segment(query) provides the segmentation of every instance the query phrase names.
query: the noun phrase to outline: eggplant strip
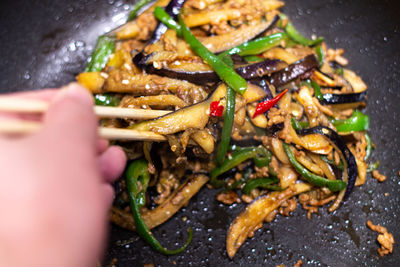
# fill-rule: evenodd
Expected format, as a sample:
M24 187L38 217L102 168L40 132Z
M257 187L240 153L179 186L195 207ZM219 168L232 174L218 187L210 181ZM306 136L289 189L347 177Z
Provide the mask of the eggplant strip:
M356 160L354 156L348 148L341 138L336 132L329 128L321 126L318 126L313 128L305 129L297 131L298 135L303 135L318 134L328 139L338 152L339 150L344 164L343 182L344 180L347 184L346 189L341 191L333 206L328 211L332 211L336 209L340 203L343 198L347 198L351 193L357 178L358 174L358 170Z
M367 90L367 86L363 81L356 73L352 71L347 69L343 69L343 76L351 85L355 93L359 93L363 92Z
M172 134L178 132L183 131L190 128L199 129L203 129L206 125L209 119L209 111L211 102L218 101L225 96L226 92L226 86L223 84L219 86L209 98L201 102L179 110L156 119L142 122L134 125L129 128L136 130L143 131L147 129L147 131L153 131L160 134Z
M167 92L176 93L179 88L183 88L189 90L204 90L199 86L185 81L154 75L139 74L133 75L128 72L117 70L110 72L108 79L107 78L103 87L100 91L95 91L91 93L103 93L107 92L122 93L128 93L136 96L149 95L158 95L163 92Z
M240 247L248 237L261 227L264 220L269 214L290 198L298 194L311 190L312 186L305 183L297 183L291 188L289 188L282 192L275 192L259 197L246 207L236 218L231 224L227 234L226 245L228 256L232 259Z
M328 154L331 150L332 152L332 147L328 141L323 137L317 134L311 134L303 136L299 136L293 127L291 121L289 117L287 117L284 124L288 135L290 136L290 140L287 142L291 142L304 148L312 152L319 154Z
M199 39L200 42L213 53L217 53L225 51L250 40L254 38L267 29L272 24L273 20L266 22L261 22L257 25L253 25L241 28L237 30L224 34L210 37L200 38Z
M146 106L169 107L171 107L169 106L182 108L188 105L188 104L178 97L174 95L166 95L146 96L134 97L127 95L122 100L120 106L124 107L125 108L134 108L136 107L141 108L143 105Z
M310 71L314 69L318 68L319 64L318 60L315 55L310 55L290 65L284 69L277 72L274 72L270 77L269 82L276 87L279 87L292 81L300 77Z
M191 133L191 137L206 153L211 154L214 150L215 146L215 142L214 139L211 134L206 131L208 130L199 130L201 131L197 131L192 134Z
M321 104L326 105L330 105L354 103L360 103L360 105L365 106L366 104L366 92L363 92L359 93L339 94L335 94L327 93L322 95L323 99L319 101Z
M188 15L183 17L184 21L187 26L191 28L194 27L209 24L217 24L223 21L227 21L229 20L236 19L242 16L242 14L239 9L229 8L228 9L214 10L208 11L204 11Z
M334 173L330 165L321 158L320 155L319 155L312 153L307 153L307 154L312 160L312 161L316 163L323 172L327 178L331 180L335 180L336 178Z
M173 69L169 63L169 67L156 61L164 57L164 61L173 60L178 58L177 54L174 55L170 52L166 53L162 52L162 55L157 54L160 52L156 52L146 56L137 54L134 59L134 63L148 73L183 80L196 84L203 85L214 82L218 82L220 79L214 71L209 69L208 65L199 63L196 71L192 69L197 67L192 65L193 63L188 62L188 68L185 68L184 64L175 65ZM284 62L277 60L264 60L264 61L239 67L234 70L245 79L252 79L261 77L280 70L287 66Z
M177 189L161 204L154 209L146 211L141 214L144 221L149 229L159 226L170 218L177 212L186 204L187 204L192 197L208 182L209 178L204 175L200 174L188 179ZM130 230L135 231L135 223L131 212L127 212L112 206L110 218L112 222L126 229Z

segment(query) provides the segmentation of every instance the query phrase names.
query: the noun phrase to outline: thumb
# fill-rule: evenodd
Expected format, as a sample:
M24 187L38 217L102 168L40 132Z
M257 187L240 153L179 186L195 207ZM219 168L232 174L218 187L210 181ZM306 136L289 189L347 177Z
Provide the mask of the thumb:
M50 104L49 108L44 117L44 131L49 131L59 137L69 139L68 141L76 142L81 141L95 144L97 140L97 119L93 110L93 98L87 90L76 83L72 83L62 89Z

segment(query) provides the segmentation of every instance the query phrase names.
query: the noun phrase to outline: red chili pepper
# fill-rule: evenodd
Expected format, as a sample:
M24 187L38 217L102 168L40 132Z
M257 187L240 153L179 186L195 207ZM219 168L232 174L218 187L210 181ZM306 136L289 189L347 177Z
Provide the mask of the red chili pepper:
M258 103L256 110L253 116L254 119L257 116L266 112L278 102L288 90L289 89L286 89L275 97L269 100L262 102Z
M220 105L220 102L218 101L213 101L210 105L210 115L214 117L221 117L223 114L224 106Z

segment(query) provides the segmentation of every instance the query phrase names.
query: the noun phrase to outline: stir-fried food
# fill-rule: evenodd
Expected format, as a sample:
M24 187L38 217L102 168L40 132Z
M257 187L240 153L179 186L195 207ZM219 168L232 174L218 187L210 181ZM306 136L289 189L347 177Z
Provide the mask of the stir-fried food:
M369 117L360 111L366 104L366 85L356 73L345 68L348 63L341 49L328 49L322 37L309 39L298 32L287 16L278 10L285 4L276 0L158 0L139 15L137 11L149 2L142 0L133 10L127 23L100 38L84 72L77 76L77 80L93 93L98 105L171 111L164 116L149 120L103 119L102 126L154 132L165 136L167 142L137 142L119 141L132 162L127 171L126 176L115 185L117 194L111 213L111 220L122 227L136 231L157 251L167 254L179 253L188 245L192 237L190 228L187 243L177 251L163 248L150 231L170 218L194 196L206 183L221 190L215 198L228 205L241 202L250 203L227 228L226 249L232 259L242 244L267 222L272 221L277 214L289 216L299 201L310 217L321 206L329 204L328 211L333 212L348 198L354 187L365 183L367 172L375 170L378 164L368 162L374 145L368 133ZM383 181L376 171L375 177Z

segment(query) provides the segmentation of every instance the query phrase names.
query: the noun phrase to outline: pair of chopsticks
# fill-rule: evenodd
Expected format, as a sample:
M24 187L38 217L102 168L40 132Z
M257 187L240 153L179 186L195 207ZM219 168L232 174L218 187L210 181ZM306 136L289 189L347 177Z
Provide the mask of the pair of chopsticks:
M23 114L37 114L44 113L48 108L49 104L43 101L4 96L0 96L0 112L5 112ZM159 117L170 113L170 111L123 108L96 106L94 106L94 113L100 118L119 118L142 119L150 119ZM140 131L125 129L99 127L99 133L100 137L110 140L126 140L149 141L166 141L165 136L148 131ZM41 128L41 124L37 122L13 119L0 120L0 134L28 134L36 132Z

